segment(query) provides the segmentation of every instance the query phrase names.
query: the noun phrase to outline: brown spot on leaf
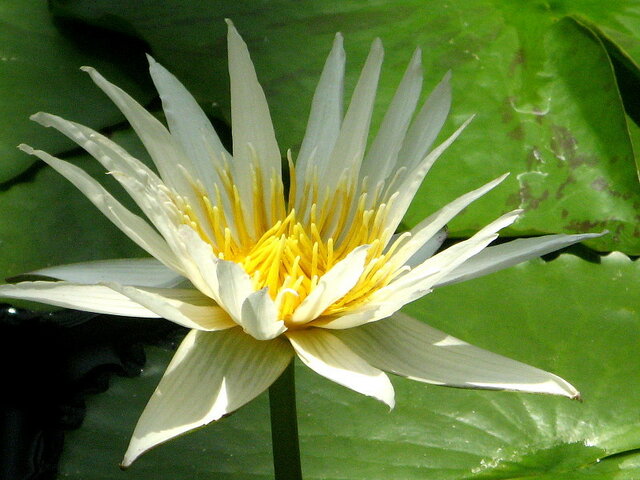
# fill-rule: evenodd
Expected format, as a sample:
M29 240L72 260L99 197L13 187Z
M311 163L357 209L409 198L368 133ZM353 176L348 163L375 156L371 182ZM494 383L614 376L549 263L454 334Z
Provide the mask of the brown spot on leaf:
M508 132L508 136L513 139L516 140L522 140L524 137L524 130L521 124L517 126L512 130Z
M510 74L512 75L516 72L517 67L525 63L526 59L524 49L521 48L517 50L509 67Z
M554 125L551 127L552 135L550 145L552 151L559 160L568 164L571 169L575 169L583 165L594 166L598 165L598 157L586 154L578 154L578 143L576 139L566 127Z
M573 156L567 158L570 166L574 169L582 165L595 166L599 164L597 157L590 155L577 155Z
M602 221L590 221L588 220L580 221L575 220L564 226L565 229L578 232L591 232L603 228L606 222Z
M551 142L551 148L556 155L565 160L569 155L573 156L577 147L577 142L576 140L567 128L556 125L551 126L552 133Z
M561 212L561 218L563 218L563 219L567 217L569 213L568 210L564 209L562 209Z
M520 197L524 205L527 210L532 210L537 209L542 202L546 200L549 196L549 190L544 190L541 195L537 196L533 194L529 185L525 183L522 183L520 189Z
M566 179L559 187L555 195L556 199L558 199L562 198L564 191L565 188L569 185L576 182L575 178L571 173Z
M501 116L502 122L507 124L511 122L514 118L513 108L512 107L513 97L508 97L502 102L501 109Z
M505 205L510 208L515 208L519 206L520 204L521 198L519 194L517 193L512 193L506 198Z

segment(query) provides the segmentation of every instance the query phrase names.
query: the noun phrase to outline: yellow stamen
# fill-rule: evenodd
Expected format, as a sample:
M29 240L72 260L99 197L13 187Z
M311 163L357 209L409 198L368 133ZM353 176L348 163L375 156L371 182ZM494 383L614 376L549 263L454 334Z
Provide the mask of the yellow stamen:
M356 197L356 189L346 174L342 176L335 190L323 192L325 202L320 203L317 183L308 181L317 178L318 173L312 167L308 171L299 213L294 209L297 188L294 168L290 152L287 156L291 175L287 204L279 175L270 171L268 186L263 183L263 174L255 157L252 167L251 192L240 191L227 164L218 170L220 184L214 186L215 203L198 181L192 182L194 196L199 204L197 212L186 199L171 191L166 192L168 197L179 213L182 223L193 228L204 241L211 245L214 254L219 258L239 263L251 277L256 289L266 288L278 307L281 319L288 323L296 309L317 285L323 275L360 245L370 245L364 269L355 287L342 298L326 309L323 315L334 315L348 310L367 300L373 292L387 285L389 281L402 272L402 265L395 265L392 255L409 234L401 236L385 252L384 248L391 234L385 227L393 197L385 204L369 208L371 195L366 192L366 180L361 184ZM378 184L373 196L378 197L383 186ZM251 199L252 205L242 205L242 198ZM268 196L264 196L264 188L269 189ZM205 218L198 217L201 211Z

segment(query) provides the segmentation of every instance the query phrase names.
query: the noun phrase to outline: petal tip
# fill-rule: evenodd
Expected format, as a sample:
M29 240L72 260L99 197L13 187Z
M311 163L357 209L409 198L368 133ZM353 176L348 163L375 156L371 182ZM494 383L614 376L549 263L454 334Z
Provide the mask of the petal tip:
M33 155L35 152L35 150L30 146L26 144L22 143L17 146L17 148L20 150L30 155Z

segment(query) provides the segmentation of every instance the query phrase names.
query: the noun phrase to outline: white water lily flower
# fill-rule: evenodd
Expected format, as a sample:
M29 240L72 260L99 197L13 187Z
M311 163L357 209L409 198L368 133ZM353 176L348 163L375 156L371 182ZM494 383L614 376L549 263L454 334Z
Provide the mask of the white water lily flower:
M96 158L126 189L147 218L134 215L84 171L71 164L24 145L20 148L40 158L71 181L120 229L154 258L104 261L47 268L33 273L60 280L0 285L0 296L38 301L64 307L111 314L142 317L162 317L191 329L179 348L137 424L122 465L127 466L148 449L238 409L271 386L296 354L309 368L335 382L394 406L394 391L385 371L432 384L578 396L576 389L558 376L479 349L397 312L401 307L441 285L480 276L591 237L587 235L557 235L516 241L488 248L499 230L515 222L520 211L508 212L470 238L438 253L446 223L470 203L499 184L503 176L449 203L410 231L393 235L421 182L434 161L461 132L466 123L438 147L429 151L451 107L448 74L414 116L422 85L420 50L415 53L371 147L366 147L383 50L380 40L375 40L344 117L342 111L345 53L338 33L314 95L309 121L296 163L288 156L291 183L287 193L282 181L281 159L265 97L259 84L245 44L230 22L228 36L233 142L233 156L225 148L195 100L170 72L150 58L150 72L161 98L169 130L123 91L90 68L83 68L122 111L146 147L157 168L157 174L99 132L50 114L38 113L32 119L70 137Z

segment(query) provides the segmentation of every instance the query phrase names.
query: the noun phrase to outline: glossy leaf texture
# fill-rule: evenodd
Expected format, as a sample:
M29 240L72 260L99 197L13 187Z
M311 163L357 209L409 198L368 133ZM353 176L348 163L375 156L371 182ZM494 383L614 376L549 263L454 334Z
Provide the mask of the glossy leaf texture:
M511 171L511 178L473 213L464 214L450 224L450 236L465 237L508 208L525 208L523 219L508 230L511 236L564 232L611 231L609 235L588 244L601 251L621 250L629 254L640 254L639 210L640 196L632 146L617 83L601 32L606 30L613 43L620 40L624 52L635 51L633 38L638 6L636 1L616 2L604 8L592 2L525 2L474 0L403 0L399 2L325 2L310 0L293 4L277 0L267 5L223 1L205 5L169 0L131 9L123 0L100 2L70 0L53 2L57 13L94 24L114 25L135 32L150 45L156 58L181 78L203 104L217 103L224 115L229 109L223 17L231 17L246 38L269 101L281 147L297 149L302 138L312 92L335 31L343 31L348 58L346 93L350 92L373 37L380 36L387 51L374 125L380 120L415 46L423 47L427 87L433 87L446 71L453 71L454 107L446 129L450 132L474 113L477 118L432 171L405 219L410 227L447 201L503 173Z
M640 469L636 451L640 445L640 415L637 408L640 386L635 380L639 365L636 354L640 331L636 320L640 303L630 292L639 289L638 263L617 252L603 258L600 265L566 254L550 263L538 260L474 281L443 288L408 307L407 312L465 340L562 375L582 391L583 403L560 398L499 392L473 391L430 386L394 377L398 405L391 413L381 404L324 380L299 364L298 372L298 407L305 479L505 479L509 478L598 480L638 478ZM159 447L140 459L127 473L132 480L158 478L272 478L267 398L263 396L222 421ZM150 347L148 362L141 379L115 378L109 391L91 399L82 429L69 433L61 465L62 478L120 478L117 466L137 418L172 354L168 351Z
M38 111L47 111L75 119L96 128L105 128L121 121L120 113L93 85L89 78L78 69L83 65L91 64L142 100L147 102L151 96L144 87L149 84L144 73L144 47L135 39L96 28L91 29L75 24L54 21L45 2L40 1L4 0L0 6L0 185L8 186L13 178L26 170L34 161L15 147L22 142L34 142L55 154L73 147L73 143L63 137L51 134L29 120L29 116Z

